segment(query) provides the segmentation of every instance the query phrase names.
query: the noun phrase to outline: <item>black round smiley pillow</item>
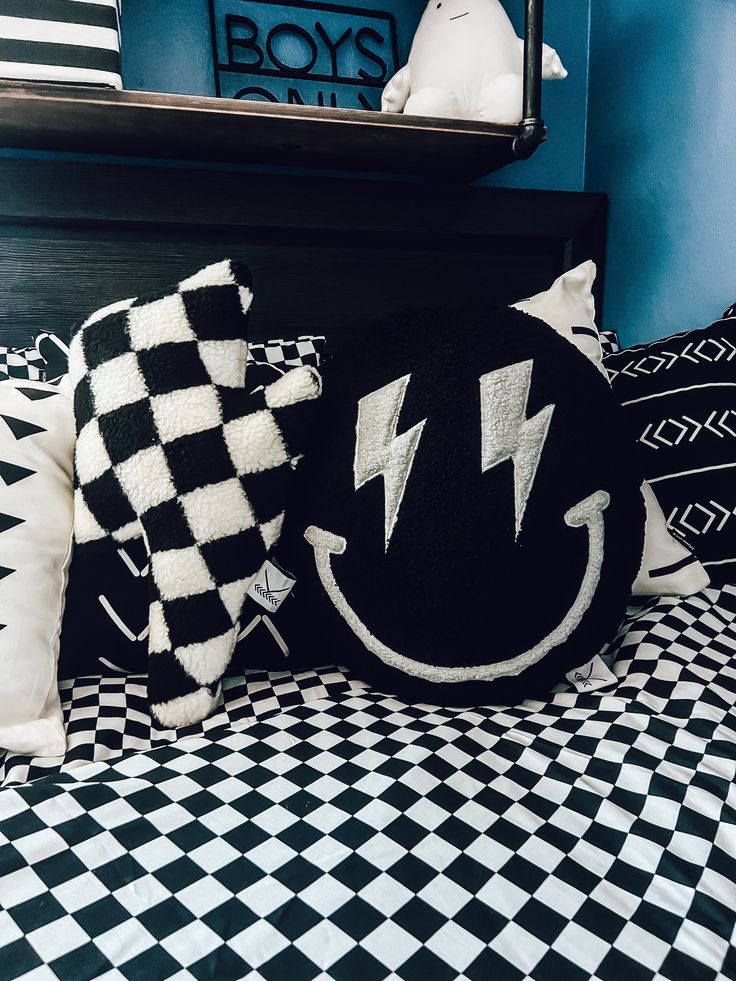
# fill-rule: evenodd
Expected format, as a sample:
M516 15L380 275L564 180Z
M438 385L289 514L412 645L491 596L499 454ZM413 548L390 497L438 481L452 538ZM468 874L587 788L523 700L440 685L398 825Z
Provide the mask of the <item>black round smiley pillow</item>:
M605 379L584 356L546 324L517 311L485 307L447 311L411 310L345 346L325 364L319 431L298 475L281 539L273 552L273 566L297 580L277 595L270 580L272 612L265 603L246 605L245 617L263 614L268 630L259 629L261 642L278 637L272 651L290 649L281 667L345 664L360 678L408 700L455 705L517 702L541 694L594 656L616 634L643 554L644 510L636 448L627 433L620 406Z

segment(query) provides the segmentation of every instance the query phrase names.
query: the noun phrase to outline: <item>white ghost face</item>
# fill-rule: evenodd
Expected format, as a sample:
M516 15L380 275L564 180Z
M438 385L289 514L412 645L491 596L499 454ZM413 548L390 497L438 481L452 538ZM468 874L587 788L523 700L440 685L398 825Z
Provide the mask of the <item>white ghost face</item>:
M465 21L471 15L470 5L467 0L432 0L427 8L427 14L434 19L449 23L453 23L461 20Z

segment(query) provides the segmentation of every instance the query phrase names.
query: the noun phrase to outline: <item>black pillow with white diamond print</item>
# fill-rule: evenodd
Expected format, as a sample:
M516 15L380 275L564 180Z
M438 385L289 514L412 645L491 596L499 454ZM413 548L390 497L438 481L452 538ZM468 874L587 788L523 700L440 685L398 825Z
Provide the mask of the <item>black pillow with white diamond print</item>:
M68 376L73 387L77 432L75 459L75 538L81 547L109 538L121 544L143 536L150 555L148 634L148 688L152 714L164 725L175 727L202 720L218 702L221 680L234 651L245 592L280 532L289 480L305 432L309 429L309 413L296 405L318 398L322 383L315 368L295 368L254 394L246 392L247 319L252 299L250 272L244 264L228 260L209 266L160 294L115 303L91 316L72 335Z
M545 690L597 653L619 627L642 556L644 513L635 445L627 432L621 409L601 373L545 324L515 311L473 308L455 312L409 311L382 328L380 346L367 339L349 344L325 364L325 393L320 410L320 439L300 470L282 538L272 552L276 568L290 572L297 584L259 576L260 598L250 591L242 622L259 612L264 619L253 632L261 652L270 646L272 664L346 663L361 677L413 700L459 704L517 700ZM280 648L290 650L285 663Z
M106 539L89 548L76 550L70 569L61 641L59 678L66 679L112 671L128 674L141 674L148 670L148 578L150 566L147 550L141 538L121 544ZM294 367L318 367L325 342L324 336L303 335L295 339L277 339L249 344L245 387L249 392L272 383ZM241 670L247 662L246 639L241 639L236 646L231 670Z
M730 314L708 327L626 349L603 359L614 391L625 409L630 431L640 445L644 474L664 511L670 530L690 545L716 585L736 583L736 314Z

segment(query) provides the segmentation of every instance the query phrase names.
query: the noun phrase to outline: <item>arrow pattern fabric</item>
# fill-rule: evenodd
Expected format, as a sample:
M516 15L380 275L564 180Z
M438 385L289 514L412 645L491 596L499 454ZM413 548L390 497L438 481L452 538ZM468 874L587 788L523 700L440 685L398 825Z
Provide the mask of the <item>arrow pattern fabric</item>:
M714 584L736 583L736 489L736 308L730 308L719 321L704 329L687 332L608 355L604 361L613 388L626 409L634 436L641 447L645 475L665 512L672 534L686 540L708 571Z
M62 389L27 379L12 379L0 385L0 748L28 751L38 755L57 755L66 746L56 681L61 611L71 546L73 506L72 465L74 438L73 408L70 395Z

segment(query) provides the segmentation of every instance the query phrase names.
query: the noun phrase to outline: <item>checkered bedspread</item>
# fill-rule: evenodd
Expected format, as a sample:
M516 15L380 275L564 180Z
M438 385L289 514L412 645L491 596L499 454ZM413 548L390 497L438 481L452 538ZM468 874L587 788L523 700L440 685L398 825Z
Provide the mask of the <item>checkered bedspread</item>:
M181 979L468 979L472 981L668 979L674 981L736 978L736 711L736 587L677 602L664 599L633 611L614 645L616 686L580 694L569 690L510 709L441 710L404 704L354 683L337 671L232 681L220 716L180 739L150 729L139 679L123 682L112 701L89 678L66 695L73 747L61 773L0 792L0 977ZM96 733L95 763L81 764L91 745L79 733ZM23 777L23 761L7 761L7 779Z

